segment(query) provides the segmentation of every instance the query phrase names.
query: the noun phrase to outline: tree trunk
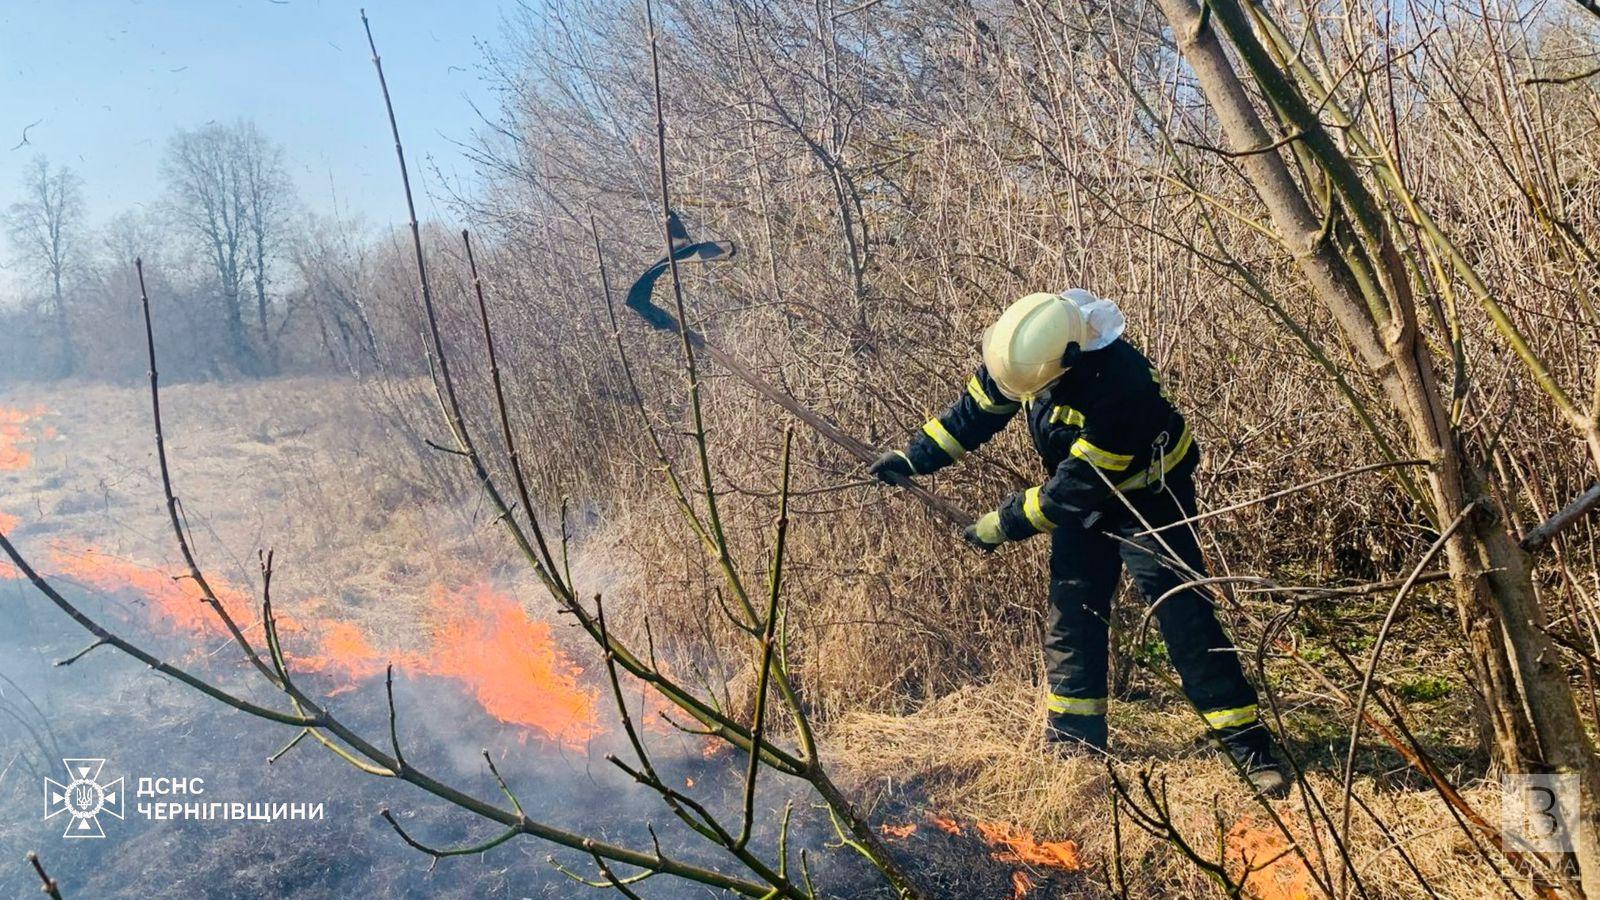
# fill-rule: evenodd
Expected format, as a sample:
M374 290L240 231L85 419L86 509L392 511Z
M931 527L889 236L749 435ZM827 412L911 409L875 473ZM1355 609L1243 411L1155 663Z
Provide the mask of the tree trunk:
M61 273L58 267L52 274L53 282L53 312L58 334L59 353L58 366L58 374L63 377L70 376L76 369L77 354L65 305L61 282Z
M265 355L267 372L271 374L276 373L278 366L278 357L276 344L272 339L268 322L268 306L263 275L258 273L255 278L256 306L258 328L261 346Z
M1373 320L1345 260L1325 237L1310 204L1272 143L1222 45L1192 0L1157 0L1221 125L1230 146L1278 232L1319 299L1331 309L1362 360L1382 382L1387 398L1410 432L1418 454L1431 460L1429 487L1437 526L1442 527L1474 502L1481 504L1445 545L1459 617L1472 652L1472 666L1491 717L1491 756L1508 772L1553 771L1581 774L1584 793L1576 842L1582 886L1588 895L1600 897L1600 775L1557 652L1542 629L1544 613L1535 600L1525 557L1508 532L1506 516L1488 504L1484 478L1475 463L1465 458L1452 430L1444 400L1416 328L1414 307L1392 244L1385 230L1367 227L1365 236L1377 247L1376 267L1390 296L1392 318L1381 327ZM1294 90L1280 75L1254 38L1247 19L1234 0L1210 0L1212 13L1266 90L1283 107L1281 92ZM1299 118L1290 102L1287 118L1316 152L1329 153L1332 143L1312 114ZM1340 185L1359 193L1360 185Z
M256 218L253 228L254 236L255 262L252 270L253 284L255 295L257 323L261 348L265 358L267 374L276 374L279 360L278 347L271 334L268 319L268 304L267 291L265 226L262 221L258 197L253 214Z
M237 370L245 374L252 375L257 374L258 368L257 361L244 327L238 287L236 283L231 290L225 285L223 300L227 344L234 357L234 364Z

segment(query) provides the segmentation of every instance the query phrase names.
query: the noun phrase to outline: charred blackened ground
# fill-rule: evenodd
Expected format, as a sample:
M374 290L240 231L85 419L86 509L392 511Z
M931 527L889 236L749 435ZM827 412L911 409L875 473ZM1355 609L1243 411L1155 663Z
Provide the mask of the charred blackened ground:
M378 814L389 808L404 827L438 846L471 843L486 836L486 826L425 793L390 780L365 776L315 746L303 746L268 764L293 731L238 714L116 654L94 654L65 669L51 665L85 644L75 625L33 602L29 588L13 583L0 589L17 614L1 639L6 778L0 785L0 853L7 860L5 882L21 895L33 874L20 864L27 849L39 849L71 897L199 896L216 898L374 896L479 897L568 896L585 891L550 866L551 847L532 841L516 841L478 857L446 860L431 868L429 858L405 846ZM623 748L608 730L577 749L493 719L464 687L436 676L400 677L395 685L406 751L413 764L488 798L499 792L479 752L486 747L522 802L553 823L609 840L649 847L651 822L664 842L693 859L693 846L670 816L658 816L633 783L602 758ZM105 758L104 782L121 776L127 789L124 820L102 814L105 840L64 840L64 815L44 820L43 777L64 781L60 758ZM690 740L657 734L661 765L681 783L697 785L699 794L735 804L740 773L733 760L704 760ZM142 804L199 805L234 801L272 806L288 803L322 807L323 818L309 821L152 820L139 811ZM346 690L333 701L342 716L374 735L386 728L382 681L377 679ZM135 797L140 778L202 779L204 793ZM829 852L817 875L847 895L857 867ZM799 813L812 853L831 835L803 803ZM662 896L704 896L663 880L654 889ZM587 868L581 854L556 852L554 857L576 871ZM111 599L80 597L88 607L116 616ZM779 784L759 801L780 806L789 798ZM169 639L163 649L181 655L185 649Z

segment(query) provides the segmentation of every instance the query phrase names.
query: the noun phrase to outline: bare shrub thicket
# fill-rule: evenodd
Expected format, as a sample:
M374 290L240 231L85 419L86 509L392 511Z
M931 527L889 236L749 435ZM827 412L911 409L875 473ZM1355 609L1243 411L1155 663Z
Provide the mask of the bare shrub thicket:
M880 3L865 11L674 3L666 40L670 154L682 183L677 207L703 231L739 244L742 261L698 272L690 294L699 326L798 398L869 441L892 447L956 393L974 361L977 333L1011 297L1041 287L1086 284L1128 307L1135 340L1160 363L1195 420L1205 447L1206 503L1216 508L1407 450L1388 419L1365 431L1323 368L1282 325L1284 316L1305 327L1358 398L1375 397L1336 329L1275 243L1216 126L1152 8L1086 15L1072 7L1024 2L983 7ZM525 427L563 438L539 473L553 489L599 501L647 541L664 504L639 488L641 436L616 405L621 389L597 284L587 216L595 214L607 252L643 263L651 253L648 99L639 18L576 2L530 12L520 46L497 61L511 94L505 120L485 135L481 156L493 188L467 203L495 229L491 283L514 302L494 310ZM1557 7L1522 13L1418 7L1393 22L1391 87L1370 70L1385 48L1371 10L1326 24L1328 53L1375 107L1359 108L1401 135L1411 187L1505 299L1504 305L1555 379L1584 404L1595 376L1594 268L1555 235L1568 228L1582 248L1597 223L1593 84L1529 84L1530 79L1581 70L1595 59L1594 24ZM796 591L810 602L804 628L816 703L900 705L1002 669L1029 669L1043 554L1018 552L993 563L968 557L918 508L869 486L842 452L801 435L798 459ZM1380 475L1339 482L1208 522L1219 567L1317 585L1400 576L1432 539L1403 483ZM1488 444L1500 478L1494 489L1521 526L1551 513L1592 479L1596 464L1479 313L1464 312L1460 336L1433 333L1465 432ZM778 412L726 376L714 381L711 414L727 487L759 497L756 476L775 460ZM1019 434L1009 434L938 484L976 510L1038 475ZM1585 597L1583 531L1564 559L1541 579L1554 618ZM673 547L647 546L666 598L702 574L671 562ZM1199 210L1210 210L1227 250L1267 291L1275 312L1204 239ZM623 336L645 358L670 364L669 343L626 321ZM676 421L678 391L647 391L662 421ZM1427 292L1428 303L1470 304L1454 280ZM1448 346L1459 338L1468 376L1452 380ZM1587 616L1567 619L1574 640L1588 647ZM1174 161L1155 125L1179 142Z
M702 234L735 241L743 257L694 274L689 291L694 324L800 400L871 443L893 447L961 389L981 329L1009 299L1032 290L1083 284L1128 309L1134 338L1162 367L1200 433L1205 504L1218 509L1368 463L1397 463L1207 520L1211 565L1238 582L1219 593L1240 644L1261 652L1291 740L1319 767L1344 764L1315 746L1348 739L1350 699L1360 692L1421 735L1429 753L1468 768L1593 765L1578 745L1553 747L1545 708L1518 727L1506 702L1571 687L1587 728L1595 724L1595 531L1580 523L1522 579L1493 560L1475 572L1470 547L1502 547L1584 491L1600 466L1596 289L1597 19L1576 6L1500 4L1250 8L1254 28L1298 101L1320 116L1354 188L1288 124L1263 146L1242 146L1216 115L1215 97L1179 54L1166 12L1150 5L1104 8L1020 0L1012 3L668 4L662 46L676 206ZM611 263L654 257L652 121L642 16L580 1L531 6L490 68L507 92L503 115L486 123L477 155L490 187L460 203L489 230L488 280L507 302L493 309L518 426L560 445L533 463L547 499L569 494L595 501L652 573L646 605L681 657L737 708L754 671L725 617L701 549L664 522L677 513L649 476L655 464L626 408L596 273L591 216ZM916 504L870 485L850 456L802 431L795 444L789 623L793 672L824 723L864 713L908 713L971 683L1017 684L1035 679L1045 557L1036 547L979 560ZM1396 308L1418 318L1421 353L1448 415L1448 447L1431 449L1382 359L1369 356L1290 243L1306 238L1328 250L1381 327ZM782 414L725 373L712 373L707 414L718 470L735 536L759 534ZM936 485L976 510L1039 478L1022 434L1011 433ZM667 435L686 426L668 341L625 321L654 417ZM1271 153L1320 219L1316 234L1285 236L1260 199L1252 165ZM1165 689L1142 665L1161 654L1131 626L1119 632L1118 683L1130 697ZM1365 688L1360 670L1394 592L1414 567L1447 569L1457 572L1455 591L1428 571L1397 607L1388 650ZM1496 686L1493 657L1530 651L1555 677L1528 671ZM1256 84L1231 32L1219 58ZM1520 589L1537 597L1540 617L1505 605ZM1383 228L1361 219L1360 200L1375 191ZM1254 98L1256 115L1293 123L1285 108ZM850 753L875 753L870 730L853 729ZM1494 614L1525 634L1500 644Z

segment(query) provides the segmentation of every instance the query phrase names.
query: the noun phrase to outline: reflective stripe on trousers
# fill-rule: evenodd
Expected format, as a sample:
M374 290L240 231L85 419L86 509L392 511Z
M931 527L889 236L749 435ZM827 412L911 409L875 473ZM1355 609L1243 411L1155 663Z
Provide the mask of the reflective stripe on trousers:
M1063 697L1106 697L1107 690L1108 622L1112 597L1125 565L1148 603L1191 579L1160 562L1168 553L1151 535L1135 537L1145 526L1119 504L1102 512L1090 528L1076 521L1059 524L1052 534L1050 600L1044 644L1050 693ZM1207 719L1213 729L1249 723L1255 714L1256 694L1243 672L1237 652L1221 628L1208 597L1192 587L1172 594L1156 608L1155 616L1186 694L1196 709L1213 712ZM1185 463L1166 476L1167 491L1140 490L1125 497L1152 526L1159 527L1185 517L1193 508L1192 464ZM1173 527L1158 535L1186 565L1204 575L1204 563L1191 530Z
M1067 697L1052 693L1047 695L1046 701L1047 709L1053 714L1080 715L1105 715L1107 710L1107 701L1106 697L1092 698L1085 698Z

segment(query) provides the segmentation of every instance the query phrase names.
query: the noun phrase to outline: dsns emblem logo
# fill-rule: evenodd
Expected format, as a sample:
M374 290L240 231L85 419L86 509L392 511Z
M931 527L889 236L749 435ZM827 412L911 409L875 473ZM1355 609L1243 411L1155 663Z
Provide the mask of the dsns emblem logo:
M45 777L46 821L62 813L69 814L63 837L68 838L105 838L105 833L98 818L103 813L119 819L123 819L123 781L121 777L107 783L100 783L99 778L105 759L69 759L62 760L69 779L65 785Z

